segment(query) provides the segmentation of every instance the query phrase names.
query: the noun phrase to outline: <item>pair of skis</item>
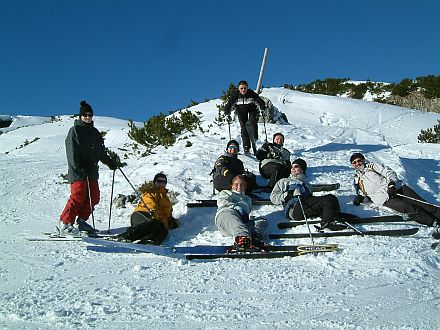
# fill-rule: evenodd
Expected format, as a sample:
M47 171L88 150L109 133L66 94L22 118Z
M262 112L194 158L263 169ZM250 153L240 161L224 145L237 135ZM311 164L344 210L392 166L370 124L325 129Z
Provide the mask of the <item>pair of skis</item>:
M386 222L384 223L393 222L409 222L399 215L391 215L368 217L361 218L353 216L349 214L344 214L348 217L341 219L341 224L347 223L346 230L334 231L321 231L309 233L279 233L269 234L269 239L286 239L288 238L293 239L306 238L311 236L314 237L330 237L353 236L359 235L360 236L408 236L416 234L420 228L415 227L400 229L372 230L360 230L350 226L353 224L368 224ZM306 224L306 220L297 221L281 222L277 224L278 228L283 229L292 228L297 226ZM311 219L307 221L310 224L319 223L319 220Z
M141 252L152 253L165 256L184 258L188 260L203 259L218 259L222 258L235 259L255 259L270 258L295 257L310 254L329 252L333 252L338 250L338 244L298 245L287 245L277 246L269 245L265 247L260 251L245 252L230 252L231 246L211 246L207 245L189 246L177 246L169 247L165 246L147 245L116 241L111 239L83 237L82 240L87 243L93 245L86 248L89 250L102 251L102 247L113 249L122 252Z

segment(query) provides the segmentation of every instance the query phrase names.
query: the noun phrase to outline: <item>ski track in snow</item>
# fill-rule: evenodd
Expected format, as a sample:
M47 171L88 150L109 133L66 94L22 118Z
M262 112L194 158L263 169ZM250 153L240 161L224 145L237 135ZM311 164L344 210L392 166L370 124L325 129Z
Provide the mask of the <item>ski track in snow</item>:
M47 123L39 117L26 127L19 127L0 135L0 230L2 237L0 244L0 328L5 329L74 329L78 328L119 329L172 329L176 328L219 329L241 328L262 329L434 329L440 327L438 312L440 305L440 260L437 252L430 249L432 229L415 224L359 225L366 230L418 226L420 232L410 237L350 237L315 239L320 243L339 243L341 249L334 253L268 260L238 260L188 261L142 253L110 253L89 251L83 242L29 242L22 238L54 229L69 194L69 187L61 182L60 175L67 172L63 139L74 120L64 115L59 122ZM353 151L363 151L370 160L383 162L390 166L428 201L439 204L440 196L440 145L418 145L415 138L422 128L432 127L440 116L389 106L353 100L299 93L279 88L270 88L263 91L279 110L286 114L291 125L266 124L269 141L277 130L286 135L286 146L293 154L292 159L302 156L309 164L309 180L313 183L340 182L341 188L336 192L343 211L367 216L391 213L387 208L353 207L352 170L348 160ZM181 219L181 227L170 232L165 245L230 244L233 238L223 236L214 225L215 208L186 208L187 201L213 198L209 174L216 159L223 151L229 138L227 125L219 126L213 122L217 112L215 100L193 107L202 113L204 134L197 130L168 149L159 146L152 155L142 158L130 157L123 171L136 187L162 170L168 175L168 188L180 194L173 214ZM123 152L117 149L128 143L126 121L98 116L95 125L101 131L108 131L105 144L122 156ZM104 231L108 226L112 172L101 165L100 177L101 201L95 211L95 226ZM268 218L271 232L280 232L275 223L284 220L281 207L269 206L254 206L253 215ZM112 210L111 228L127 227L134 205ZM134 193L118 171L115 180L115 195ZM258 161L240 155L246 167L258 175ZM241 142L238 121L231 125L232 138ZM310 243L310 239L275 241L276 244ZM258 145L262 144L266 134L260 124ZM41 139L22 148L16 148L36 137ZM307 228L303 226L287 232L305 232ZM263 185L266 180L258 176L258 182ZM193 146L184 147L189 140Z

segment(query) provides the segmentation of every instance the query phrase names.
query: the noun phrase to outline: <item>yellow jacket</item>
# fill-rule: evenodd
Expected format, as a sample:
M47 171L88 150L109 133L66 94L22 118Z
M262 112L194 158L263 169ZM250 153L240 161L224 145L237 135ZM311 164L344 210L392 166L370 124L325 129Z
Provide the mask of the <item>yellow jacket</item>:
M170 201L167 195L168 189L160 187L162 188L153 187L141 196L142 200L139 202L134 211L141 211L146 212L153 211L155 214L158 221L163 223L168 230L169 225L169 221L172 215L172 206ZM143 200L148 208L148 210L142 201Z

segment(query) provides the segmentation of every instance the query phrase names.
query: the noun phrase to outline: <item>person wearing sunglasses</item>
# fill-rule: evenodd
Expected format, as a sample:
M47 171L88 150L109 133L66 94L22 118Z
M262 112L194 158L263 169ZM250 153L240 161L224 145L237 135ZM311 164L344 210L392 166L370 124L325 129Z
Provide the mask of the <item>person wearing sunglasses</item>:
M123 233L117 236L121 240L125 240L135 242L141 244L146 244L159 245L164 241L168 234L168 230L177 228L179 225L178 220L172 217L173 207L167 195L168 191L167 187L167 176L162 172L155 175L152 183L146 188L141 197L139 202L130 218L131 226Z
M383 205L401 213L407 213L412 220L425 225L438 227L440 224L440 208L428 203L411 188L398 179L396 172L387 166L374 162L368 162L362 153L356 152L351 155L350 162L355 170L354 179L354 185L356 196L353 201L353 204L358 206L365 201L370 201L379 206Z
M246 193L248 193L256 187L256 176L252 173L245 170L243 163L238 157L239 147L239 143L235 140L230 140L227 144L225 153L218 158L215 163L212 171L213 177L213 186L217 191L228 190L230 189L232 179L237 175L242 175L246 181Z
M80 235L80 232L86 232L89 234L93 234L98 231L87 222L94 208L99 202L100 198L100 192L98 183L99 173L98 163L100 161L105 164L112 170L116 170L117 166L116 162L109 156L100 132L94 127L93 116L94 115L92 107L85 101L81 101L79 117L74 121L74 125L70 129L66 138L65 143L68 166L68 173L67 178L70 185L71 193L64 209L60 217L62 224L60 230L62 234L73 236ZM74 227L76 222L78 227Z
M234 108L239 120L243 145L244 153L249 153L251 145L249 134L246 128L246 124L249 120L254 139L258 140L258 128L257 124L258 108L265 111L266 107L265 103L259 96L259 95L252 90L248 88L248 83L242 79L238 84L237 90L229 96L228 100L224 108L224 112L230 122L231 109Z
M290 177L280 179L275 185L271 193L270 198L271 202L275 205L283 205L285 216L290 219L295 220L302 220L306 217L321 217L321 224L320 229L328 228L332 229L335 225L334 222L340 217L340 205L336 196L331 194L320 196L313 196L312 189L306 178L307 163L303 159L299 158L292 162Z

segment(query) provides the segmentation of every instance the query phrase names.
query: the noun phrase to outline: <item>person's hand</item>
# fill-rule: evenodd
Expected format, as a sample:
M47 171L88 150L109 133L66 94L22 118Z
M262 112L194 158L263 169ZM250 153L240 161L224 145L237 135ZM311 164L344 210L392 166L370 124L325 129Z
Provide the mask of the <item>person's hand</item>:
M387 192L389 197L391 198L396 197L397 193L397 190L395 186L395 182L391 181L388 186Z
M354 205L358 206L363 202L364 198L365 197L361 195L358 195L354 198L353 203Z
M301 189L298 188L293 191L293 195L294 197L298 197L301 196Z
M113 171L117 169L118 167L116 163L113 159L114 158L109 158L108 164L107 165L109 169Z

